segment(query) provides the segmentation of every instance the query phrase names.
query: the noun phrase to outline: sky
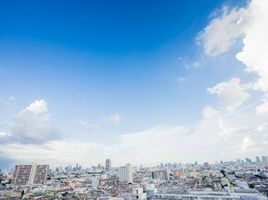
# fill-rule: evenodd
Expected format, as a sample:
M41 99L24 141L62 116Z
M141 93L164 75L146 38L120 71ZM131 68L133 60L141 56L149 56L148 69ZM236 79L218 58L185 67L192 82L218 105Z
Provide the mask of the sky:
M257 155L268 155L268 26L268 2L264 0L227 0L179 1L175 0L165 1L159 0L71 1L17 1L0 2L0 167L9 167L16 163L46 163L52 166L61 166L78 163L88 167L103 162L110 157L114 166L130 163L151 166L161 162L211 162L249 157L253 158Z

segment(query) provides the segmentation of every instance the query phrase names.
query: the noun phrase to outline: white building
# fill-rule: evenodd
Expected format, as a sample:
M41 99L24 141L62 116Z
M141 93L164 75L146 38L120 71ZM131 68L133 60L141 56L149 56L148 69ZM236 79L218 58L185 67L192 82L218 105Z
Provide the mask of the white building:
M147 199L151 199L155 196L154 195L157 191L157 189L156 189L154 184L152 183L150 183L146 185L146 195Z
M233 189L235 190L223 191L190 191L187 193L156 193L154 196L153 200L190 200L188 199L195 200L243 200L241 199L248 200L253 200L251 199L258 200L267 200L267 197L266 197L254 190L249 190Z
M132 167L129 165L124 165L126 166L121 166L118 171L119 181L121 182L128 183L132 183L133 181L133 174Z
M144 200L146 200L146 194L147 193L143 192L143 188L139 187L135 188L133 188L133 194L132 192L133 196L133 199Z

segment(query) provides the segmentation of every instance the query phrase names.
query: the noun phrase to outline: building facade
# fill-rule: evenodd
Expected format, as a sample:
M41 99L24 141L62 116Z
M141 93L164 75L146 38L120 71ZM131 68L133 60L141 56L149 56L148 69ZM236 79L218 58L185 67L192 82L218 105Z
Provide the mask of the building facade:
M126 166L121 166L118 171L119 181L119 182L128 183L132 183L133 181L133 173L131 165L124 165Z
M23 186L32 185L44 184L46 183L47 175L47 174L49 167L48 165L38 165L32 164L34 165L16 165L15 168L13 175L12 182L13 185Z

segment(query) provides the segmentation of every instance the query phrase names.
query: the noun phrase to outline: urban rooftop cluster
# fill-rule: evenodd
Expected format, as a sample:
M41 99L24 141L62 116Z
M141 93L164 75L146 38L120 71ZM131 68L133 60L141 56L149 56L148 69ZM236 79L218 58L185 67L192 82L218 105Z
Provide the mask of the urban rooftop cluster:
M1 169L0 182L0 199L47 199L51 200L55 199L83 199L116 200L145 200L178 199L184 200L194 199L215 200L219 199L234 200L263 200L268 199L268 156L257 157L254 161L248 158L244 160L240 159L233 161L222 161L212 164L207 162L200 164L196 162L191 164L171 163L161 163L154 167L133 166L130 164L118 167L112 167L112 161L107 159L104 166L100 164L86 169L78 164L74 166L57 167L51 170L48 165L35 164L27 165L15 165L14 169L8 170Z

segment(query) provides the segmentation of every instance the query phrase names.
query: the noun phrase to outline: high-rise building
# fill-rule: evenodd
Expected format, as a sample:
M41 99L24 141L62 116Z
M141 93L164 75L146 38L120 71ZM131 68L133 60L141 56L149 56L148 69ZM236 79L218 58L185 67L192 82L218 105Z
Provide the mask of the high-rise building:
M119 181L121 182L128 183L132 183L133 181L133 173L131 165L127 164L129 165L121 166L118 171Z
M47 175L47 174L49 167L48 165L38 165L32 164L34 165L16 165L15 168L12 181L13 185L27 185L44 184L46 183Z
M110 171L111 169L111 160L110 159L106 159L105 165L105 169L106 171Z
M36 168L35 169L33 176L34 176L33 184L44 184L46 183L47 175L47 174L49 167L48 165L34 165L32 166ZM34 170L34 168L32 169Z
M261 160L259 156L256 156L256 162L259 163L261 162Z
M152 179L154 179L160 181L168 180L170 179L169 172L166 170L156 170L158 171L153 171L152 174Z

